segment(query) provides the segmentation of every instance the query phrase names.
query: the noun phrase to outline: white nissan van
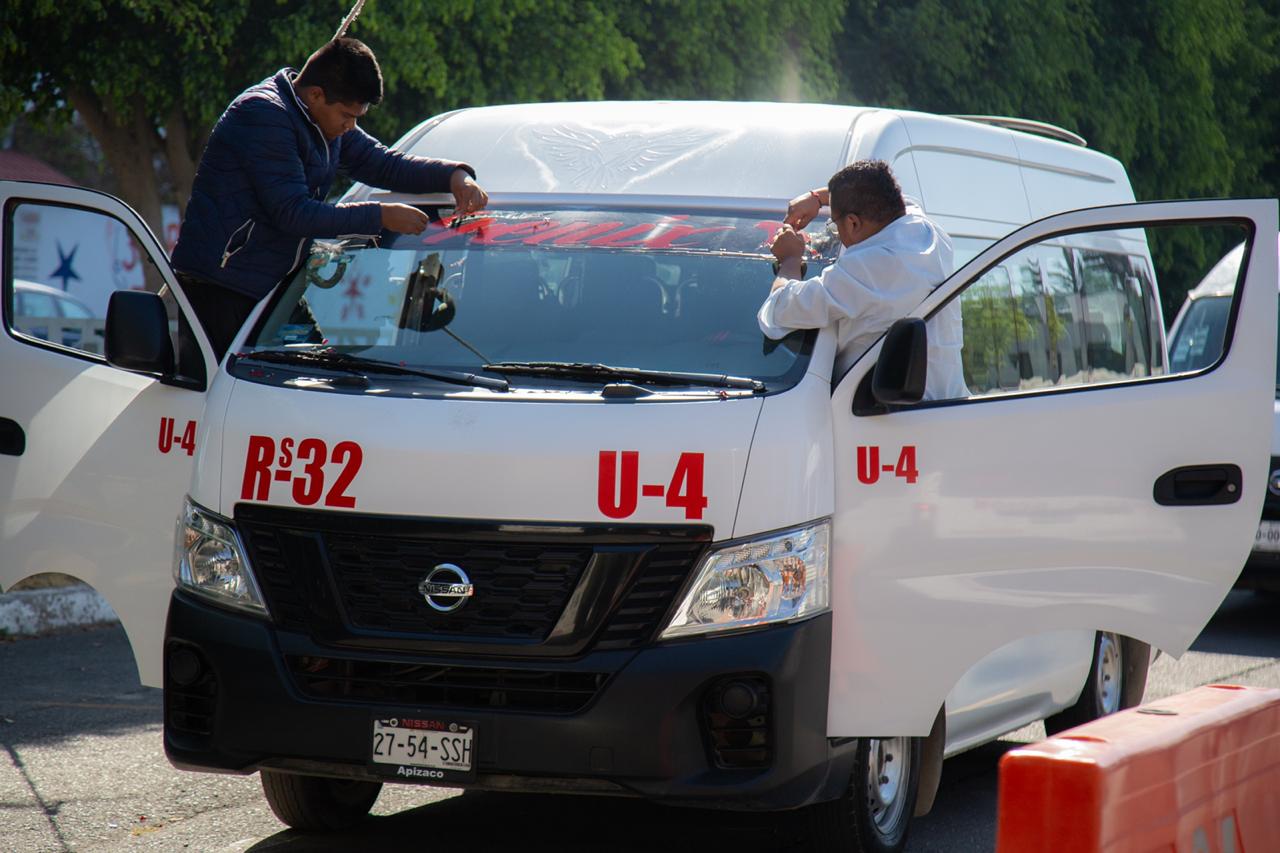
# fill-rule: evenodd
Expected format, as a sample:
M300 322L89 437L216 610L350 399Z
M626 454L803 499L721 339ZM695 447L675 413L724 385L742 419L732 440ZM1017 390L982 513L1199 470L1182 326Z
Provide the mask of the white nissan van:
M1276 200L1135 203L1122 165L1047 126L839 106L711 103L593 103L495 107L454 112L423 123L398 148L473 163L492 200L484 214L457 222L445 197L404 198L356 186L345 198L413 202L432 217L425 234L322 242L248 322L222 366L213 364L203 334L182 338L171 318L190 309L155 239L128 207L105 195L61 186L3 183L6 334L0 336L1 583L49 570L80 576L106 595L128 630L144 683L165 686L165 751L183 769L261 774L268 801L286 824L312 830L351 824L365 815L384 782L633 796L692 806L807 812L818 849L899 851L912 816L931 807L944 758L1040 718L1056 730L1139 701L1150 648L1182 654L1223 598L1248 550L1263 501L1276 344ZM840 376L832 328L765 340L754 318L773 278L766 244L791 198L859 158L882 158L955 242L959 270ZM167 284L167 294L115 293L107 323L106 358L28 334L13 324L13 273L29 252L23 217L52 206L125 223ZM1215 229L1245 243L1220 357L1193 370L1169 370L1151 246L1175 229ZM922 401L930 318L957 299L963 315L965 397ZM809 276L839 254L821 219L810 226Z

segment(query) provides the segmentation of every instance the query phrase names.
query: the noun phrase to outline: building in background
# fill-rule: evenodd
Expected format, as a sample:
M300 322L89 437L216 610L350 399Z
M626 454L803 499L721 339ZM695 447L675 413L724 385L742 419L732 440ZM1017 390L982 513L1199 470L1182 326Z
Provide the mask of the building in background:
M27 205L15 216L15 234L11 244L13 276L17 279L53 287L76 298L90 308L97 318L104 318L110 292L119 289L143 289L145 285L142 255L124 226L113 220L98 216L87 216L74 209ZM28 154L12 150L0 150L0 180L35 181L73 186L75 182L55 168ZM166 205L163 209L163 243L170 252L176 241L180 220L176 206Z

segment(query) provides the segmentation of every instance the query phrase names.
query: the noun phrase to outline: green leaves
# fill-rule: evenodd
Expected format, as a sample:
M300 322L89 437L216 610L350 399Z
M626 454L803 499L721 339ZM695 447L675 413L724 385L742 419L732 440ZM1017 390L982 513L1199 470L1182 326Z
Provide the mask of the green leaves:
M1083 134L1093 148L1115 156L1126 165L1138 199L1234 196L1274 196L1280 188L1280 153L1274 143L1280 126L1280 104L1274 94L1280 81L1280 13L1250 0L893 0L849 0L837 49L842 70L842 97L848 101L942 112L1014 115L1051 122ZM1200 267L1210 256L1229 247L1170 237L1153 245L1158 267ZM1173 317L1190 282L1167 276L1160 281L1167 316Z

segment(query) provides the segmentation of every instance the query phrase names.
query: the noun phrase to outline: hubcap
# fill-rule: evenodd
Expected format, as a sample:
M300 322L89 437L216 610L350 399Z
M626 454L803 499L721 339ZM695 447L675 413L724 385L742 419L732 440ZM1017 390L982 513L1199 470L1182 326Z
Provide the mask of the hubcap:
M1103 715L1114 713L1121 708L1122 672L1123 664L1119 638L1113 633L1104 632L1099 635L1096 664L1096 678L1095 691L1098 701L1098 711Z
M874 824L881 833L892 834L898 827L903 817L905 797L910 782L909 739L899 737L886 739L869 738L867 805Z

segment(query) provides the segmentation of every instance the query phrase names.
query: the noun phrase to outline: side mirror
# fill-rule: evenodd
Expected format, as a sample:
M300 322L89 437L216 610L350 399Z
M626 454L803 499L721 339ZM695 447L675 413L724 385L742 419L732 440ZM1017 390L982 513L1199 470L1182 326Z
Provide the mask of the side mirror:
M164 301L157 294L149 292L120 290L112 293L109 300L105 328L105 356L109 364L126 370L169 378L175 374L175 358Z
M913 405L921 401L925 392L927 357L927 334L925 321L918 318L904 318L894 322L888 332L872 375L872 393L878 402L888 405Z

